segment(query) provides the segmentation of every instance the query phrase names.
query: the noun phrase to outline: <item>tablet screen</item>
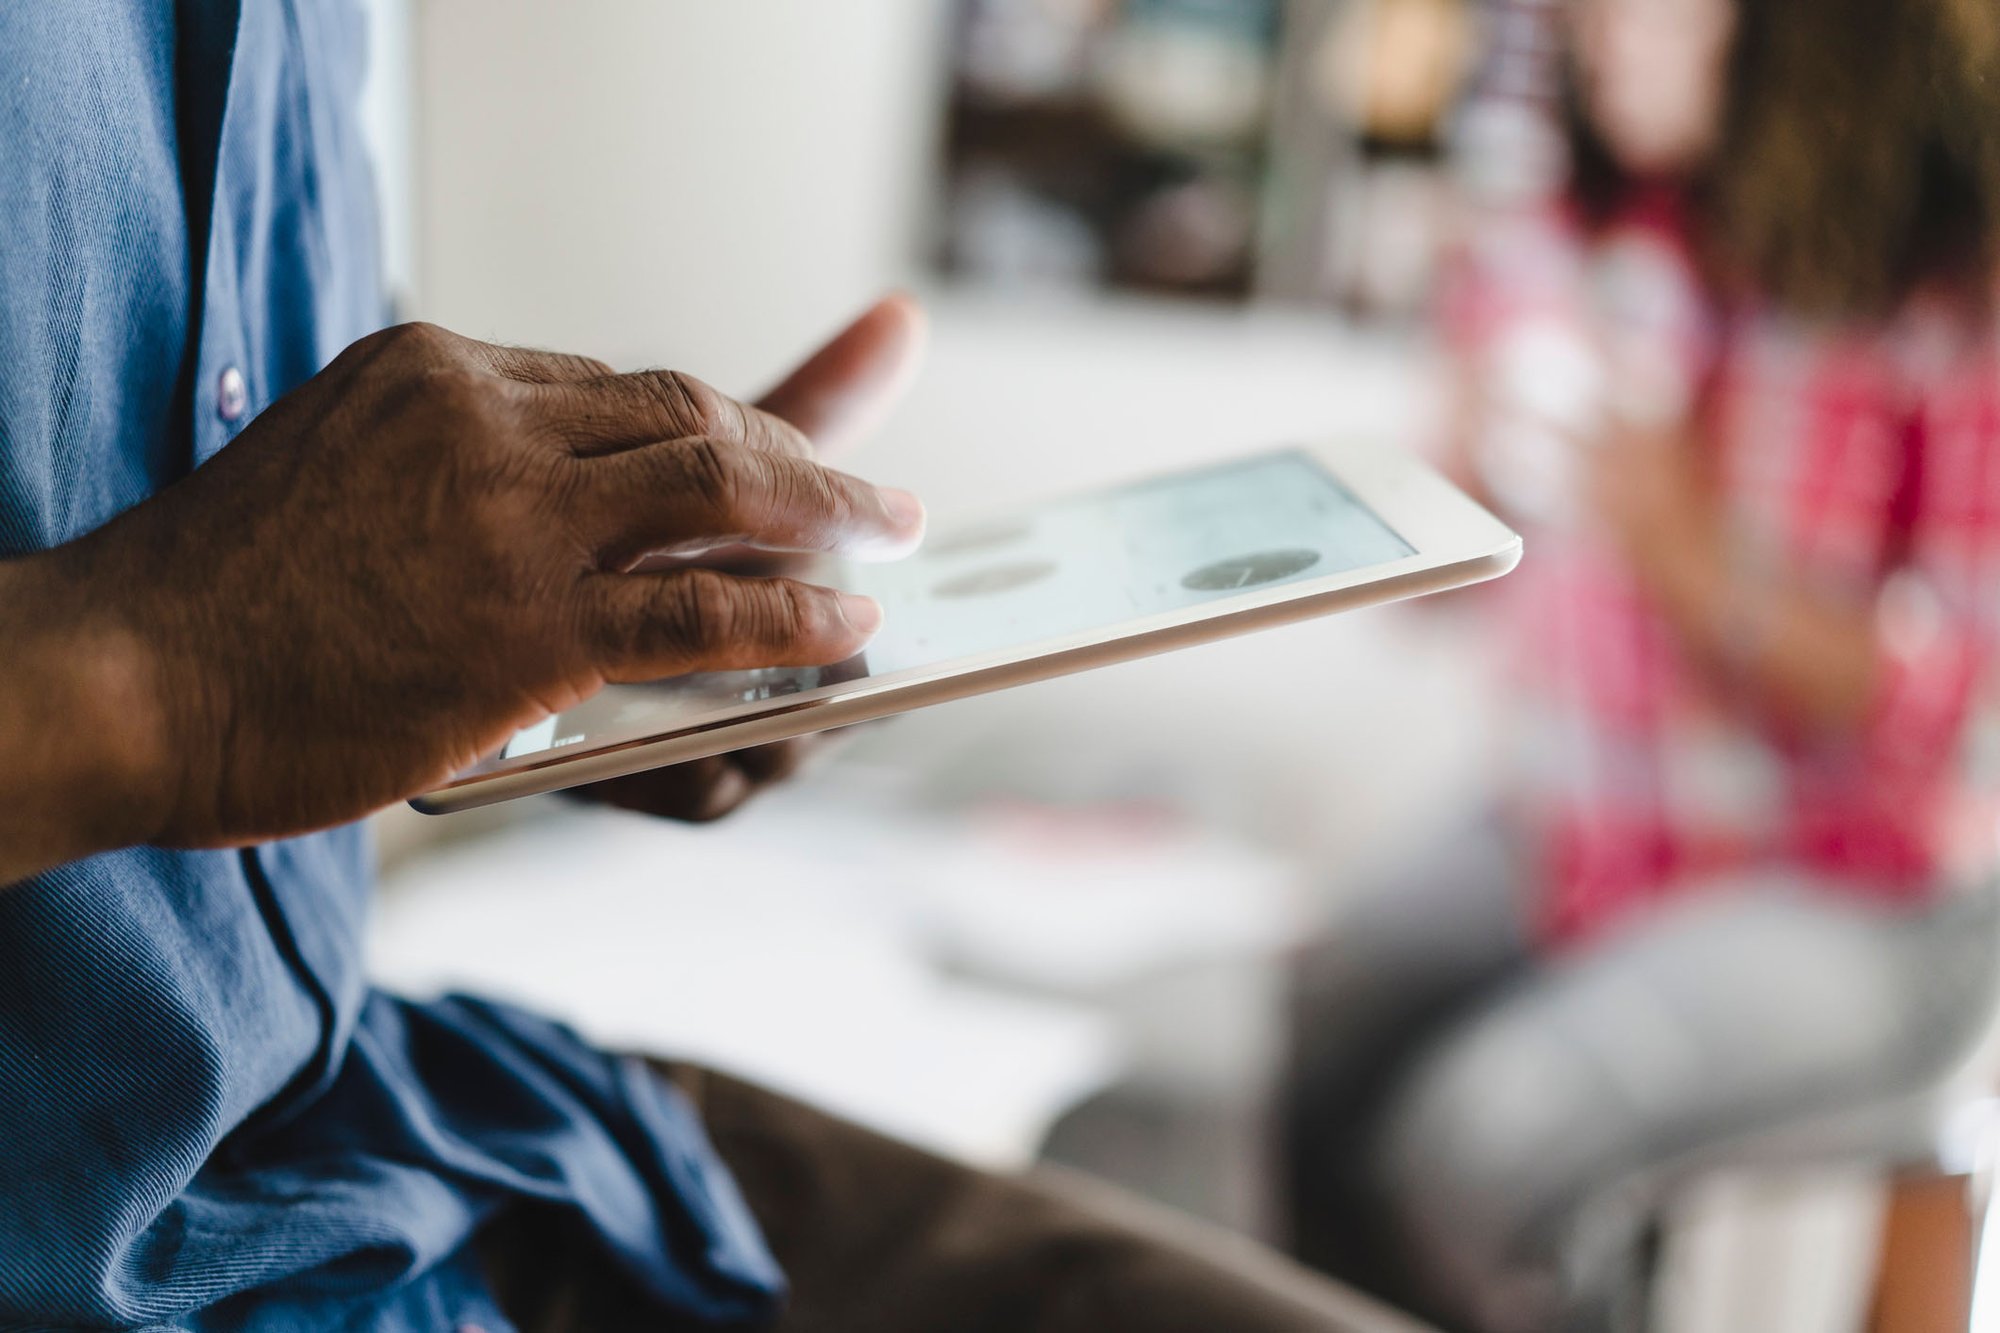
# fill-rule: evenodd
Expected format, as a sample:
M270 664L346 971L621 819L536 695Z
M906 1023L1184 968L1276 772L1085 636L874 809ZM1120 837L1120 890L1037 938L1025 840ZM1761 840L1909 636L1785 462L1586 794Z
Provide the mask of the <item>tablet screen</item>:
M885 606L885 625L862 658L834 667L718 673L608 689L587 703L517 735L502 759L529 758L555 749L589 748L682 731L731 710L831 685L870 680L1070 638L1288 583L1320 579L1409 557L1415 551L1308 454L1289 451L1061 500L959 529L935 530L918 554L890 566L841 566L811 577L874 596Z

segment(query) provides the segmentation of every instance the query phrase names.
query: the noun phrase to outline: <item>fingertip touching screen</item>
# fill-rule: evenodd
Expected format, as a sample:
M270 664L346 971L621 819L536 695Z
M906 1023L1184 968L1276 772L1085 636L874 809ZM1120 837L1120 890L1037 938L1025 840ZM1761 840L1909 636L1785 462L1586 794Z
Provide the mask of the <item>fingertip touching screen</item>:
M682 732L811 692L853 688L1099 633L1285 585L1310 582L1404 559L1416 551L1307 452L1285 451L1063 499L933 533L918 553L895 565L814 565L801 576L876 597L886 609L885 625L863 656L834 667L726 672L609 688L588 702L518 734L501 755L475 771L489 772L548 757Z

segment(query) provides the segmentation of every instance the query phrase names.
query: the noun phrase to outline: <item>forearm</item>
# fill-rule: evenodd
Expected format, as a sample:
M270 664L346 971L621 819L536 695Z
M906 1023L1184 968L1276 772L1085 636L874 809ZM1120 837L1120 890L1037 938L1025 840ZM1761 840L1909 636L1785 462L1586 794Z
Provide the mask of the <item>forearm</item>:
M153 834L153 814L168 798L155 776L165 771L163 731L135 637L94 611L82 589L72 585L56 556L44 555L0 562L0 757L0 887L70 861L147 840Z
M1773 719L1793 729L1813 734L1848 735L1866 726L1878 695L1882 668L1872 616L1867 608L1839 603L1793 579L1775 573L1745 574L1732 570L1718 549L1681 549L1638 561L1640 575L1693 657L1770 712Z

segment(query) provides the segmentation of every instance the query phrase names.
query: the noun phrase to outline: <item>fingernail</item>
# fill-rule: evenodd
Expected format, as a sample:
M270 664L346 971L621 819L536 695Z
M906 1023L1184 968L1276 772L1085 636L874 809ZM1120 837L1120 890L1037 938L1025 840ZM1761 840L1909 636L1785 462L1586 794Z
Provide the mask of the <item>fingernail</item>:
M868 536L846 550L850 557L866 561L896 561L912 555L921 544L926 528L926 511L920 499L909 491L893 488L877 488L876 494L891 525L892 532Z
M921 533L926 520L926 512L922 501L912 492L895 488L881 488L880 493L885 507L900 529L907 533Z
M842 615L852 628L864 634L873 634L879 630L884 620L883 608L872 598L860 595L842 593L839 600Z

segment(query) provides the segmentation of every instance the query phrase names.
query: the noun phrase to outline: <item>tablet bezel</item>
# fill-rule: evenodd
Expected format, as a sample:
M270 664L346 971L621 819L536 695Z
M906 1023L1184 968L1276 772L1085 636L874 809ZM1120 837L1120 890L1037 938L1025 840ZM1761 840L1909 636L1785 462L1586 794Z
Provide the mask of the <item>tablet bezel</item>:
M1117 625L857 681L830 684L784 698L736 705L695 726L591 748L541 752L492 771L467 773L409 803L424 813L444 814L555 791L869 721L912 710L1322 616L1474 584L1506 574L1520 561L1521 538L1420 460L1400 451L1358 442L1327 442L1296 448L1326 470L1414 550L1408 557L1312 579L1297 580ZM1269 450L1179 471L1204 471L1295 450Z

